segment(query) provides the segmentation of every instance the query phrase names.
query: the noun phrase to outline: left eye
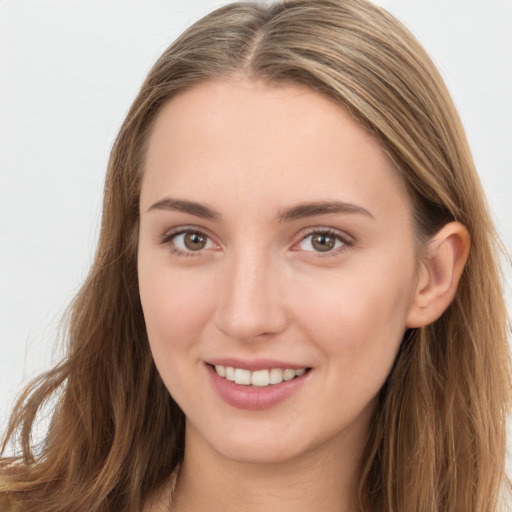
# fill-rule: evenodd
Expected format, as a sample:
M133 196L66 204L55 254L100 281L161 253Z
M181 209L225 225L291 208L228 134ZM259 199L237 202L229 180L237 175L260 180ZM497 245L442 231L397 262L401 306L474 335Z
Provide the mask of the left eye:
M174 247L179 251L186 252L196 252L213 247L214 245L207 235L198 231L187 231L173 235L170 241Z
M316 232L308 235L300 242L298 246L300 250L324 253L332 251L345 245L339 236L329 232Z

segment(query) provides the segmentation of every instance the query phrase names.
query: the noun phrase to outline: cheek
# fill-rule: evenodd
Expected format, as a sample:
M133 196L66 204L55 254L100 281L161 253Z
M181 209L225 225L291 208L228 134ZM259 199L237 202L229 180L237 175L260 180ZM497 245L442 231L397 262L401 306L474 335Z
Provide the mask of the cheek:
M191 396L189 390L194 384L191 370L194 365L202 366L199 340L205 324L211 315L211 302L206 291L210 288L203 280L195 279L186 273L166 271L161 267L158 271L153 271L146 266L139 265L139 284L141 300L150 347L158 371L168 390L179 404L194 404L200 397ZM202 407L197 402L196 407Z
M405 320L408 308L409 290L407 279L400 282L388 276L378 280L360 275L359 279L343 279L343 287L340 282L322 294L316 293L310 296L308 317L305 305L302 327L322 355L324 372L323 388L326 396L337 397L330 405L333 421L336 426L340 418L344 420L357 417L360 413L372 404L385 382L392 368L405 331Z
M213 287L209 284L207 276L168 268L164 265L155 266L139 258L139 285L140 295L149 341L157 366L162 367L164 361L166 366L172 365L176 357L180 357L181 353L194 347L205 324L211 316L213 308L212 300L213 296L212 291Z
M297 316L309 338L315 342L326 356L338 357L343 369L352 374L355 367L380 368L389 368L393 361L405 331L407 314L411 303L414 281L414 266L412 261L399 266L393 265L364 266L364 272L353 268L334 273L318 287L318 283L303 283L303 289L292 294L297 298L296 306Z

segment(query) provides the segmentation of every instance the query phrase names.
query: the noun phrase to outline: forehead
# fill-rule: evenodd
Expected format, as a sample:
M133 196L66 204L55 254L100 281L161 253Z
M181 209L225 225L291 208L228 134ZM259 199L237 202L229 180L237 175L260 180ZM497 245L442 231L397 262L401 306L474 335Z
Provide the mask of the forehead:
M342 108L329 99L303 86L290 84L270 84L261 81L234 78L203 83L179 94L167 103L157 117L149 142L141 194L141 208L166 194L208 203L219 199L225 208L248 209L247 203L283 207L283 203L322 200L340 200L361 202L378 209L386 196L391 201L400 200L407 203L405 188L392 163L376 141Z

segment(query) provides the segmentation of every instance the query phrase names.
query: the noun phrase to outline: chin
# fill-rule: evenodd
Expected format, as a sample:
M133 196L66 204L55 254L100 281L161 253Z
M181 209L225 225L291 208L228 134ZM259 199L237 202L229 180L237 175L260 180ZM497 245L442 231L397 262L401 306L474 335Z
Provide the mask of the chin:
M243 422L236 427L232 424L228 428L225 423L214 429L211 424L205 429L198 429L189 422L187 424L187 444L190 446L202 444L204 449L210 449L215 455L234 462L253 464L270 464L283 463L294 459L309 449L296 433L292 433L289 429L281 428L276 432L275 425L264 425L255 423L249 424Z
M289 462L299 457L302 452L297 446L292 448L284 444L282 438L279 442L275 442L264 444L249 443L245 442L235 443L231 443L227 446L222 445L215 448L218 454L229 460L239 463L254 464L277 464Z
M201 433L195 431L216 455L233 462L249 464L283 464L299 460L303 457L313 456L318 452L323 457L335 450L344 434L332 428L316 432L307 424L301 424L298 429L286 422L273 423L253 421L249 423L243 421L237 425L231 425L227 429L225 423L216 428L209 428Z

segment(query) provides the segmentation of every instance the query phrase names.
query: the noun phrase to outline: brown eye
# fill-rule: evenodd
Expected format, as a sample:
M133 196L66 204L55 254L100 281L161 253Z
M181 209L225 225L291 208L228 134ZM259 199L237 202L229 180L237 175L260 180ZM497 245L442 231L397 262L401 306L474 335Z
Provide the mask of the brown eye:
M317 231L311 233L303 238L298 245L299 249L306 252L319 253L329 253L336 254L339 249L342 249L351 243L346 241L342 234L338 234L337 232L325 231Z
M184 245L188 250L193 251L197 251L205 248L207 241L207 237L200 233L196 233L192 232L190 233L185 233L183 241Z
M200 254L204 250L212 249L216 247L212 240L203 232L190 230L191 231L184 231L170 235L162 242L170 249L172 253L180 255L191 255L194 253Z
M315 250L321 252L327 252L333 249L336 243L336 239L332 236L328 234L319 233L312 235L311 243Z

